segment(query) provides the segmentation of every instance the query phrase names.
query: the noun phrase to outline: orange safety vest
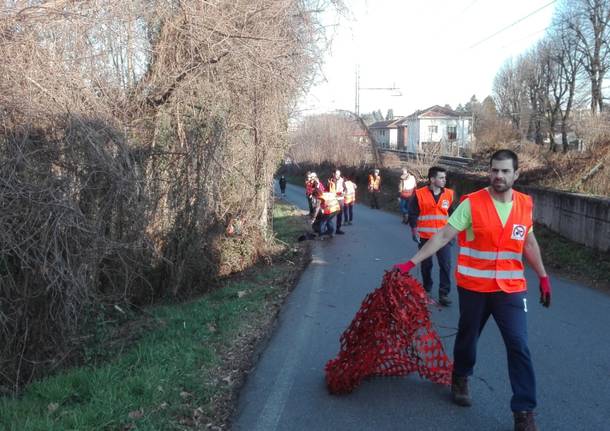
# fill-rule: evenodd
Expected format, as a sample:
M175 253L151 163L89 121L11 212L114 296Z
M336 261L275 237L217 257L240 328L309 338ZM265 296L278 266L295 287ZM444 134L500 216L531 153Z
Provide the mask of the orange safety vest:
M453 202L453 190L445 188L439 197L438 202L434 201L433 192L426 186L416 190L415 192L418 202L420 212L417 221L416 228L421 238L428 239L443 228L447 224L448 216L448 212Z
M492 292L503 291L509 293L520 292L526 290L526 283L522 258L523 251L527 235L533 225L533 203L530 196L513 190L513 206L505 225L503 227L488 189L483 189L469 195L472 218L472 227L474 234L474 239L468 242L464 241L459 251L456 272L456 279L457 285L465 289L480 292Z
M338 198L342 198L344 194L343 191L343 187L339 190L337 190L337 182L341 181L340 182L344 185L344 181L342 177L338 180L333 179L335 178L330 178L328 182L329 188L329 192L334 192Z
M325 192L321 194L320 198L321 204L321 208L324 215L328 215L339 211L340 207L335 192Z
M414 192L415 189L413 188L411 189L402 189L400 192L400 198L405 199L407 199L411 197ZM401 188L404 184L404 180L401 179ZM409 179L410 175L407 179Z
M354 202L355 202L356 198L355 193L355 188L352 182L351 181L345 183L345 187L346 191L345 196L345 204L350 204Z
M381 176L377 176L377 178L374 177L374 175L369 175L368 178L368 186L369 190L376 191L380 191L381 180Z

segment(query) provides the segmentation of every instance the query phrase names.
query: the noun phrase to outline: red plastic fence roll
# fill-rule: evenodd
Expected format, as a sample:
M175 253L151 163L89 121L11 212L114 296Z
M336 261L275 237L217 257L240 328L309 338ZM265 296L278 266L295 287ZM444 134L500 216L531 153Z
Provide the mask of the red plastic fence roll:
M420 283L410 275L394 270L385 273L381 287L366 296L359 310L348 328L340 338L341 347L338 356L327 363L325 368L327 385L330 392L334 394L350 393L364 379L371 376L403 376L414 372L436 383L450 385L453 363L446 355L438 334L432 327L427 306L430 301Z

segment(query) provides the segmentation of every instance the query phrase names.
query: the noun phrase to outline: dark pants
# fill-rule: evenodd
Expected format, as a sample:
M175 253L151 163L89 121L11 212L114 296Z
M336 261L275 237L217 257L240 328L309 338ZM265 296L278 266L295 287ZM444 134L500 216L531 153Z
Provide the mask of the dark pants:
M370 192L371 206L371 208L374 208L379 209L378 196L379 192Z
M511 404L512 411L533 411L536 406L536 391L535 376L527 343L528 339L526 319L526 292L513 293L509 294L504 292L483 293L471 291L458 287L460 315L459 326L454 348L454 371L457 376L471 376L476 360L476 352L478 339L489 316L493 315L504 341L507 352L509 376L513 393Z
M338 212L333 213L328 215L322 215L320 222L319 235L321 236L325 235L332 236L334 233L334 227L333 220L337 213Z
M448 295L450 291L451 285L450 270L451 272L451 245L447 244L436 252L436 255L439 267L439 295ZM432 279L432 270L433 264L432 257L430 257L421 262L421 268L423 280L423 287L429 293L432 289L433 282ZM421 239L421 243L419 245L419 249L421 249L428 239Z
M354 203L352 202L348 204L344 204L343 212L344 218L344 222L352 222L353 218L353 209Z
M312 198L311 196L306 196L308 201L309 210L309 214L313 216L314 210Z
M344 206L344 200L342 199L338 201L340 209L336 214L337 215L336 222L336 231L340 231L341 229L343 216Z

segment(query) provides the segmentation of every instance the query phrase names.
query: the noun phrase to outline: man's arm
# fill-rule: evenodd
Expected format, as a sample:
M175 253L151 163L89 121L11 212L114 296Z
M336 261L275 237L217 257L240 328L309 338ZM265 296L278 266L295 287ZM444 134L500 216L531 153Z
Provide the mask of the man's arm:
M449 224L448 224L443 228L430 239L426 243L410 260L416 265L420 263L427 258L435 254L435 253L458 235L459 231L454 228Z
M543 263L542 259L539 245L537 241L533 232L531 232L526 236L526 240L524 248L524 254L527 260L539 277L540 278L547 276Z

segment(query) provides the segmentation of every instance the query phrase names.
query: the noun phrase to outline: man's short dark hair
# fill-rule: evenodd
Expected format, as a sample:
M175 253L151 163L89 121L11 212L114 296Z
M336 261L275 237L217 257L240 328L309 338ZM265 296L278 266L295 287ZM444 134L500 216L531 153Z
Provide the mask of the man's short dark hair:
M518 158L517 154L512 151L508 149L497 150L491 157L490 162L490 166L491 168L492 161L495 160L499 161L504 160L512 160L514 172L518 170Z
M438 173L446 173L446 169L442 167L438 166L432 166L428 171L428 179L433 179L431 178L436 177Z

